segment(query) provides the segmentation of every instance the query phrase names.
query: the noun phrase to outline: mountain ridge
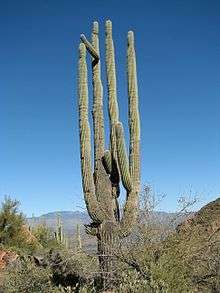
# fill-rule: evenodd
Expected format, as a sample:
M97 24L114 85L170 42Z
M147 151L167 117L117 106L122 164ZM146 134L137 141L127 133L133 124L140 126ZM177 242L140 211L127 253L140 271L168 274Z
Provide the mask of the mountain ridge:
M84 226L84 224L87 224L91 222L91 220L87 212L88 211L69 211L65 210L67 211L56 211L43 214L37 217L31 217L27 218L27 224L32 227L33 227L40 224L46 224L51 230L55 230L58 218L59 215L59 217L63 226L63 229L66 234L71 235L75 235L76 231L76 227L78 223L80 226ZM172 213L161 211L156 211L151 213L150 214L149 219L152 221L166 222L166 223L171 220L175 217L176 213ZM81 229L83 234L84 230L85 229ZM182 217L179 218L182 219Z

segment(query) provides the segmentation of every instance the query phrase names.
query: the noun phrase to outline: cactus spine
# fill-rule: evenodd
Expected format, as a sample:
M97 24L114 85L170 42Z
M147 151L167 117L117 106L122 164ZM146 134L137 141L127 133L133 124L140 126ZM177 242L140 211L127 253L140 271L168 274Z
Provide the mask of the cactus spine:
M79 49L78 84L79 108L80 147L81 155L81 163L82 183L85 201L88 212L93 222L85 228L92 235L96 235L98 240L98 249L101 268L103 272L110 272L113 268L113 262L112 257L114 245L118 239L129 234L136 220L138 197L140 186L140 127L138 105L138 95L135 51L134 44L134 33L129 30L127 40L127 74L129 109L129 127L130 137L129 158L126 151L123 126L119 119L119 111L117 99L117 93L114 45L112 37L112 23L108 20L106 23L106 37L105 42L106 58L105 56L108 94L108 108L110 124L110 139L109 150L105 150L104 133L103 102L103 91L101 79L101 68L99 46L99 32L98 23L94 21L91 39L91 43L82 34ZM86 50L91 56L92 67L93 97L93 113L94 161L94 173L92 169L90 130L88 115L88 80L87 73ZM120 193L120 179L127 193L126 201L122 215L120 215L118 200Z

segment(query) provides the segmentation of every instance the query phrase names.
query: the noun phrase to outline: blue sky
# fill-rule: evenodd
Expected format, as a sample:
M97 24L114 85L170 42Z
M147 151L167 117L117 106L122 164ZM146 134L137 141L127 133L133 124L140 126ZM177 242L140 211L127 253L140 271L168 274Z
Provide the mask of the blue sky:
M126 32L131 29L135 32L136 43L142 129L142 183L152 183L157 192L163 192L168 195L160 207L165 210L174 210L177 197L190 190L201 195L199 206L218 197L220 193L220 103L219 99L220 87L220 32L220 1L197 0L119 1L114 0L72 1L43 0L33 1L22 0L18 1L0 1L0 33L1 37L0 56L0 92L1 96L0 119L1 146L0 159L0 200L7 194L20 200L22 210L28 215L38 215L50 211L83 209L84 205L81 187L76 83L79 36L83 32L89 37L93 20L99 21L101 32L101 51L104 58L104 20L112 19L115 44L120 112L122 121L127 125L126 52ZM106 95L106 87L103 61L103 83Z

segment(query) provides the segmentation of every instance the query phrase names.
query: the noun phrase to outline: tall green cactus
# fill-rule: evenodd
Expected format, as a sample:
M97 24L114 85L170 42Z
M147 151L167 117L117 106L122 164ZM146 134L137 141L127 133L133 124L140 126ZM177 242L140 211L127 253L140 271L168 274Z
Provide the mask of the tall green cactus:
M57 214L57 223L56 228L55 237L57 241L57 243L62 244L63 242L64 237L63 232L63 226L62 228L61 218L59 214Z
M129 157L127 154L125 143L123 126L119 119L119 111L117 99L117 93L115 60L114 45L112 37L112 23L108 20L106 23L106 39L105 43L106 55L106 70L108 93L108 105L110 125L110 139L109 150L105 150L104 133L103 102L103 90L101 78L101 69L99 45L99 32L98 23L94 21L91 39L91 43L82 34L79 50L78 85L79 107L79 119L81 162L82 183L85 201L88 212L93 222L86 227L88 233L97 236L98 242L98 250L101 268L103 272L111 272L114 264L112 256L115 244L119 238L129 235L136 220L138 201L138 197L140 186L140 127L138 105L138 93L136 67L136 60L134 44L134 35L132 31L128 31L127 44L127 74L129 109L129 122L130 138ZM94 173L92 169L90 130L88 112L88 81L87 70L86 51L90 52L92 67L93 99L93 126L94 148ZM118 199L120 192L120 179L127 193L125 206L122 214L120 214Z
M57 242L57 243L63 246L67 249L69 248L68 238L65 235L63 231L63 227L61 222L61 218L59 214L57 216L57 223L56 230L54 236L55 234L55 238Z

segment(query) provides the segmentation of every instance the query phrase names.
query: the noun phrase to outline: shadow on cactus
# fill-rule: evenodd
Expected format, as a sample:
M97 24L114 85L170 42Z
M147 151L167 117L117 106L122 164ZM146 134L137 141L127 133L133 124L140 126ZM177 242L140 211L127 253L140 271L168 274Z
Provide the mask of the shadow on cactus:
M126 150L123 126L119 118L119 111L117 97L116 72L115 66L114 45L112 37L112 23L108 20L106 24L105 53L106 72L108 92L108 108L110 124L110 138L109 149L105 149L104 132L103 101L103 88L101 78L101 62L99 47L99 30L98 23L94 21L92 31L91 42L89 42L85 36L81 34L81 42L79 48L78 81L79 113L80 146L81 156L81 164L82 182L86 206L89 214L92 220L91 224L86 226L86 232L97 237L99 260L102 273L102 278L105 287L111 287L114 276L114 272L115 260L113 254L114 248L120 239L129 235L136 221L138 204L138 197L140 186L140 126L138 106L138 94L136 64L136 58L134 44L134 35L132 31L128 31L127 42L127 79L129 111L129 126L130 136L129 157ZM86 54L87 52L91 55L92 73L93 97L93 111L94 163L94 172L92 168L90 129L88 114L88 87L87 64ZM120 180L127 193L125 204L121 215L118 200L120 193Z

